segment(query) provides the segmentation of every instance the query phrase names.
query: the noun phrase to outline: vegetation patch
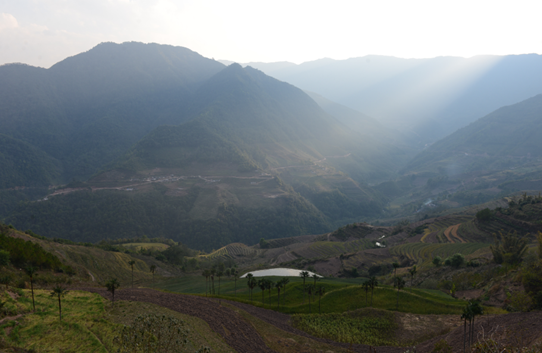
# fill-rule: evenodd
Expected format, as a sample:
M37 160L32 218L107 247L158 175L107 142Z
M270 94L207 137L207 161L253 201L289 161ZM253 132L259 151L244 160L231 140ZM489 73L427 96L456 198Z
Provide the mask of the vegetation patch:
M335 313L319 315L313 314L299 314L292 316L291 322L293 326L317 337L333 340L339 342L383 346L381 345L391 346L398 345L394 338L393 332L397 327L393 313L371 309L361 309L353 312L345 313Z

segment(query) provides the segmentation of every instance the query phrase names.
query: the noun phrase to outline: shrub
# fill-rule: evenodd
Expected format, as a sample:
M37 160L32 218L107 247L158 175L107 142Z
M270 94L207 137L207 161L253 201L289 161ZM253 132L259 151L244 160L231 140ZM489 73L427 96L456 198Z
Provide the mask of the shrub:
M495 263L500 264L506 264L515 265L521 263L522 260L527 250L527 241L524 237L519 237L516 232L503 234L499 232L500 239L497 239L497 235L495 235L495 244L490 246L491 251L492 251Z
M442 264L442 258L440 256L436 256L433 260L432 262L436 267L440 267Z
M447 258L444 263L446 266L450 266L456 268L458 268L462 266L465 262L464 256L463 255L459 253Z
M488 208L484 208L486 209L481 210L476 213L476 217L478 221L485 222L486 222L492 219L493 215L492 211Z
M436 343L432 351L432 353L452 353L452 347L443 339Z

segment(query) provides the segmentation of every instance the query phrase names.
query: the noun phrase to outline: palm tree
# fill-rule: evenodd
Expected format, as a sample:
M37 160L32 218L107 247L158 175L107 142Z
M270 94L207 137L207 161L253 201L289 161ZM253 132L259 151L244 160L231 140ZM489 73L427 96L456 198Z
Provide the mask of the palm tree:
M263 279L259 279L257 283L260 288L262 292L262 304L266 304L264 302L264 298L265 290L267 287L266 280L262 278Z
M370 280L366 280L362 285L362 287L366 292L366 305L368 305L368 292L371 287Z
M235 292L235 297L236 295L236 282L238 278L238 270L234 268L231 268L230 273L234 278Z
M316 287L316 282L320 279L318 275L313 273L314 274L310 277L312 277L314 281L313 285L315 289ZM314 294L316 294L315 292Z
M154 276L156 268L156 264L155 266L154 264L150 266L150 272L152 273L152 277L153 289L154 287Z
M397 277L396 271L399 266L400 266L399 263L395 262L393 262L392 265L394 269L394 277Z
M58 297L59 311L59 316L61 322L62 320L62 316L61 301L61 297L65 296L68 292L69 291L59 285L58 285L54 287L52 292L51 293L51 297L56 296Z
M112 300L114 306L114 296L115 290L119 288L120 286L120 284L116 278L113 278L108 281L105 285L107 289L108 292L109 290L112 294Z
M284 291L283 294L283 304L285 304L286 292L286 285L290 282L289 278L286 277L282 279Z
M397 299L396 310L398 310L398 309L399 291L403 289L406 283L404 279L401 277L395 277L395 283L397 287Z
M246 276L248 279L247 284L250 290L251 296L251 301L253 301L253 290L257 285L258 283L251 273L250 273Z
M470 311L472 315L472 322L470 326L470 346L472 346L474 342L473 343L474 331L474 326L475 316L479 315L483 315L483 308L478 301L472 301L474 302L469 302L470 306Z
M325 293L325 287L321 286L318 286L320 287L316 290L316 293L319 297L319 314L321 314L321 307L320 302L321 304L321 298Z
M131 266L132 274L132 283L131 287L133 290L133 273L135 262L134 260L131 260L127 263Z
M202 271L202 276L204 276L206 281L206 295L207 297L208 289L208 280L210 276L211 275L210 270L206 269Z
M311 297L314 290L314 287L310 284L306 286L306 290L309 295L309 313L312 313L311 308Z
M460 318L464 320L464 353L466 352L466 324L468 319L470 323L472 316L471 308L470 303L470 302L463 308L463 312Z
M212 289L211 291L213 295L215 294L214 285L214 277L216 273L216 269L214 268L213 267L210 271L210 277L211 281Z
M280 280L275 283L275 288L277 289L278 293L278 303L277 308L280 308L280 292L283 286L283 280Z
M305 284L306 278L310 277L309 276L309 273L306 271L301 271L299 275L303 280L303 286L304 292L303 301L303 305L305 302Z
M268 280L267 278L266 283L266 289L268 289L269 296L268 294L269 301L270 306L271 304L271 291L274 286L274 282L272 280Z
M412 291L413 281L413 277L415 276L417 272L417 268L415 264L411 269L408 270L411 276L411 293Z
M218 291L218 295L220 295L220 290L221 278L224 274L223 272L219 270L217 273L218 280L219 282Z
M375 276L374 276L369 279L369 283L371 288L371 308L373 304L373 296L374 288L378 286L378 282Z
M25 267L24 270L26 273L30 278L31 289L32 297L33 311L35 311L34 291L33 290L33 279L36 274L37 270L37 268L31 265L29 265Z

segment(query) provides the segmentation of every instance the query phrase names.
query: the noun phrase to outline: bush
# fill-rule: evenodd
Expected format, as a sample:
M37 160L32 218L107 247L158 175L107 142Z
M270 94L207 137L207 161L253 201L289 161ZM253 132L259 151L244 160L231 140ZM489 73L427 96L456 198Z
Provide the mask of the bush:
M499 264L503 264L515 265L521 263L522 260L527 250L527 241L524 237L519 237L516 232L503 234L499 232L500 239L497 239L497 235L495 233L495 244L490 246L491 251L492 251L495 263Z
M433 350L432 349L432 353L452 353L452 347L443 339L436 343Z
M456 268L458 268L462 266L465 262L464 256L463 255L458 253L446 259L444 263L446 266L450 266Z
M476 215L477 220L482 222L486 222L491 220L493 216L493 212L488 208L486 208L482 210L477 212Z
M434 266L439 267L442 265L442 258L440 256L436 256L433 260L432 262Z

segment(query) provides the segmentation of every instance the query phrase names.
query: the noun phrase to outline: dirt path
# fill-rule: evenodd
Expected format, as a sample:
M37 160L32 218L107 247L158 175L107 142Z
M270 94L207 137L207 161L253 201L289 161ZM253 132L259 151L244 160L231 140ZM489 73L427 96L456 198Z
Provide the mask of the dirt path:
M200 318L208 323L211 329L223 337L227 344L238 352L268 352L270 353L275 352L267 347L257 331L239 315L232 310L220 305L216 302L205 298L194 296L166 293L149 289L126 289L115 292L115 300L122 300L147 302L159 305L178 312ZM73 288L76 290L82 290L100 294L105 298L110 299L112 295L104 289L98 288Z
M462 223L451 226L449 226L444 232L444 234L450 243L454 243L457 241L453 240L453 237L457 239L462 243L467 243L462 238L457 235L457 230L461 224Z
M461 224L456 224L458 225L452 226L451 232L452 236L453 236L463 243L466 243L466 241L461 238L457 233L458 229L459 228Z

